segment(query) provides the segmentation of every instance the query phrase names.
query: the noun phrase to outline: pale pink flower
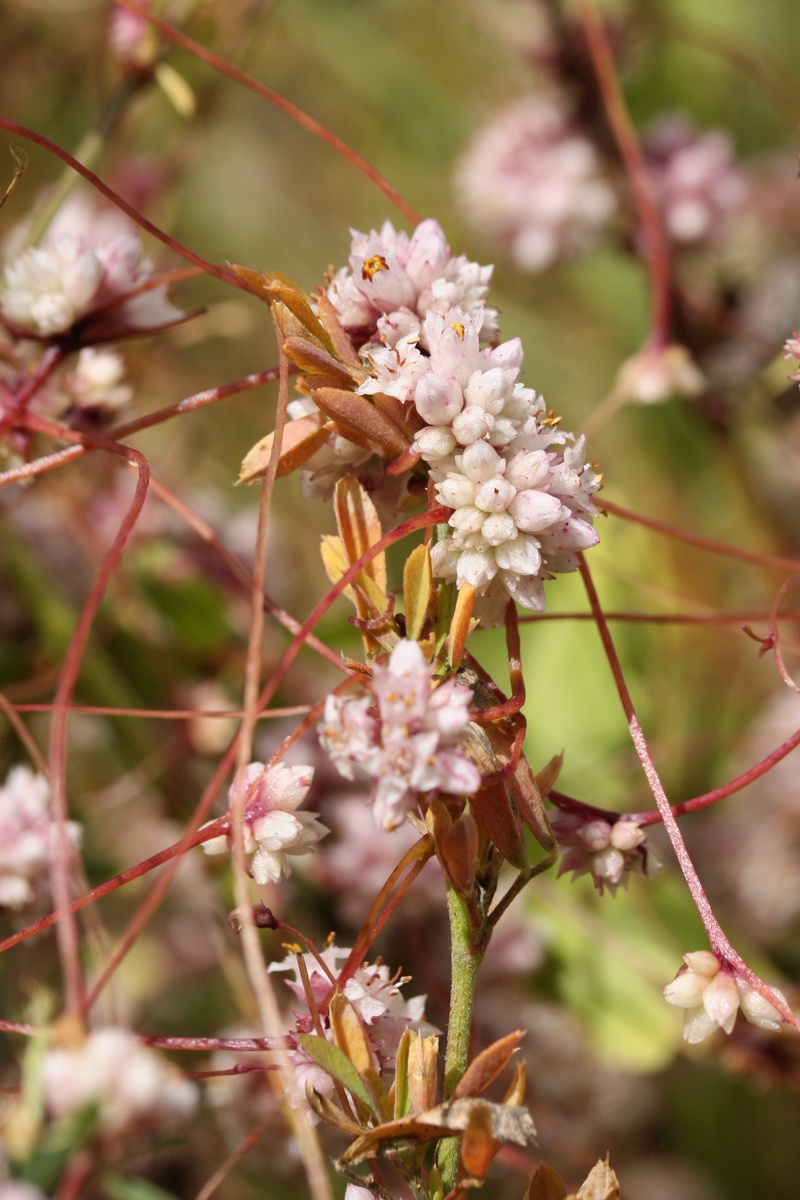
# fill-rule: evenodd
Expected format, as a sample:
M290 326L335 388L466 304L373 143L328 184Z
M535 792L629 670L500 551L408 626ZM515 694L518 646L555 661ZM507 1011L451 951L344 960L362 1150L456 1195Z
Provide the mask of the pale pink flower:
M442 229L434 219L422 221L410 238L386 221L379 231L372 230L366 235L353 230L349 266L336 272L327 292L345 328L362 342L379 339L392 346L403 337L419 332L424 316L430 311L445 311L457 305L470 313L483 315L483 336L490 341L496 336L496 309L486 307L485 300L492 272L492 266L481 266L451 252Z
M685 953L684 962L673 982L664 987L664 996L667 1002L685 1010L683 1037L690 1043L701 1042L719 1027L730 1035L740 1007L747 1021L767 1029L778 1030L782 1021L777 1010L759 993L725 965L710 950ZM772 989L776 996L785 1003L785 999L780 991Z
M735 160L729 136L719 130L697 131L685 117L675 114L660 117L643 137L643 147L669 234L677 243L717 245L725 240L733 217L742 207L749 194L749 185L745 172Z
M617 374L614 390L620 399L645 404L660 403L674 396L692 397L701 394L707 385L703 374L685 347L674 342L664 346L646 347L635 355L624 361Z
M245 854L252 855L249 871L258 884L278 883L283 875L289 876L292 871L287 857L309 854L328 830L317 818L317 813L295 811L306 797L313 778L313 768L306 766L290 767L280 763L271 768L254 761L236 773L229 792L231 811L241 811L243 841ZM230 829L226 834L203 843L203 849L210 854L225 853L230 846L233 834Z
M98 1132L110 1136L128 1135L138 1131L156 1131L190 1118L199 1100L197 1088L154 1051L146 1047L127 1029L110 1027L90 1033L82 1045L76 1047L54 1046L46 1051L42 1065L42 1085L46 1109L51 1117L59 1119L96 1107Z
M373 780L371 797L376 824L387 830L399 825L419 794L435 790L458 795L472 795L480 786L481 774L458 747L468 724L472 691L450 679L434 690L429 666L417 642L402 639L395 647L387 664L374 665L371 696L330 695L318 729L322 745L339 771L351 780L357 767Z
M615 193L602 176L600 160L591 142L577 125L563 100L556 97L545 98L521 98L497 116L479 133L459 163L454 185L462 207L474 227L505 247L520 269L538 272L593 246L616 210Z
M83 202L65 206L41 245L24 250L5 265L5 286L0 296L0 311L14 333L45 338L61 336L80 324L83 343L107 342L121 336L158 330L182 321L186 315L170 303L165 286L146 287L153 280L153 263L143 255L143 248L129 221L116 218L92 222L89 207ZM114 236L103 240L103 228L114 229Z
M578 813L561 813L550 823L558 844L566 849L559 870L559 875L572 871L573 879L589 873L601 894L606 886L613 895L619 885L626 886L629 873L635 871L650 879L660 871L662 863L647 842L645 832L633 821L622 818L614 822L599 818L588 821Z
M35 774L25 765L11 768L4 786L0 787L0 908L21 909L48 895L50 859L55 845L56 827L49 814L50 789L46 780L41 774ZM65 828L68 841L72 848L78 848L81 840L81 828L76 822L68 821Z
M426 996L404 997L400 990L410 979L391 973L388 966L379 961L374 964L363 963L342 987L343 993L353 1006L362 1024L380 1070L393 1067L400 1038L405 1028L417 1028L424 1018ZM295 1013L297 1023L294 1031L288 1035L291 1063L302 1079L301 1093L307 1080L318 1090L327 1091L333 1086L330 1078L305 1052L299 1042L299 1035L316 1031L308 1006L308 1001L295 954L269 965L269 972L288 971L293 976L285 982L302 1006L304 1011ZM324 1036L332 1040L327 1004L334 987L331 977L322 970L314 955L304 954L303 958L312 998L321 1022ZM319 954L335 980L350 955L350 950L330 945Z

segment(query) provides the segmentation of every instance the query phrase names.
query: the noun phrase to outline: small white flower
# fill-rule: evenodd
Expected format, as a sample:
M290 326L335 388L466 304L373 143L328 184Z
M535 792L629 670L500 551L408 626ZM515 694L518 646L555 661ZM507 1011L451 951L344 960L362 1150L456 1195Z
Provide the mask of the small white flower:
M775 1030L780 1027L781 1019L777 1010L754 989L726 966L711 951L698 951L684 954L684 964L673 981L664 988L664 996L668 1003L685 1009L683 1038L692 1044L702 1041L718 1028L731 1033L737 1013L740 1007L747 1020L764 1028ZM783 995L777 989L772 990L785 1003Z
M4 786L0 787L0 906L18 910L30 905L47 894L49 887L49 866L56 828L49 814L50 788L44 777L21 765L12 768ZM70 847L78 848L81 838L81 828L76 822L68 821L65 826Z
M229 792L231 809L242 813L242 833L245 853L253 856L250 863L250 872L258 884L278 883L282 875L289 876L291 872L288 856L300 856L310 853L318 841L328 833L328 828L319 821L315 813L295 811L305 798L313 778L313 768L305 766L289 767L281 763L269 769L259 762L252 762L236 773ZM210 854L225 853L231 845L232 834L231 830L225 835L203 842L203 849Z
M450 679L434 690L429 665L416 641L402 639L395 647L387 664L374 666L372 686L375 703L368 697L330 695L318 728L321 744L344 777L353 779L356 766L373 779L372 801L375 820L380 827L390 830L400 824L419 793L437 790L456 795L473 794L481 785L480 773L457 746L467 727L472 691Z
M198 1102L197 1086L183 1077L154 1051L142 1045L129 1030L111 1027L92 1032L81 1046L74 1048L55 1046L46 1051L42 1066L42 1083L46 1108L53 1118L62 1118L96 1106L98 1128L103 1134L116 1136L140 1130L157 1130L191 1116Z

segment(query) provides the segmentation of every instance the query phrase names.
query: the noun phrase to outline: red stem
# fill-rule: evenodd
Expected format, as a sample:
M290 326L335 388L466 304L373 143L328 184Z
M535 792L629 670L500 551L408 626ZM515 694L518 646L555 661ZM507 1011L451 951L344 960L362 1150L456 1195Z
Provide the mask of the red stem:
M800 1029L800 1021L787 1006L752 970L731 945L714 914L689 854L648 748L645 736L639 723L613 642L584 556L579 554L580 572L623 708L627 719L632 740L647 780L698 912L708 935L712 951L725 961L769 1002L775 1007L785 1021Z
M593 0L580 0L580 10L588 47L611 128L630 181L642 237L643 247L652 286L652 310L649 344L661 348L669 341L670 311L670 274L669 251L661 214L653 185L640 144L622 93L606 28Z
M715 553L783 571L796 572L800 566L798 561L775 555L768 555L734 546L688 532L656 518L642 516L602 498L597 500L597 506L606 512L635 523L641 524L657 533L664 534L684 543Z
M359 155L341 139L304 110L264 83L231 64L153 13L135 0L114 0L117 4L134 13L154 27L165 37L238 84L253 92L290 117L304 129L336 151L358 170L414 225L419 224L420 218L413 208L395 188L369 163Z

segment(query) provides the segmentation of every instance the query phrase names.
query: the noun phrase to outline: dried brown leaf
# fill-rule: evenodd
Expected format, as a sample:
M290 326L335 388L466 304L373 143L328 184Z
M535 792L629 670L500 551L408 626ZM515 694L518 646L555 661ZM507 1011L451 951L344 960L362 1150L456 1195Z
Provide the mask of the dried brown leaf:
M478 1102L471 1111L468 1124L462 1136L460 1146L460 1158L463 1167L468 1176L481 1181L487 1173L493 1157L499 1147L492 1135L492 1121L488 1105Z
M314 392L315 403L323 412L334 420L348 439L383 458L392 459L404 453L410 441L391 419L381 412L365 397L355 393L334 388L323 387Z
M521 1040L524 1036L525 1030L517 1030L502 1037L477 1055L469 1065L453 1094L454 1099L479 1095L504 1069L517 1049Z
M342 1157L342 1162L353 1166L381 1152L386 1143L398 1141L420 1143L463 1132L468 1127L475 1105L488 1109L492 1140L526 1146L535 1139L535 1126L528 1110L524 1108L513 1108L473 1099L461 1099L437 1106L415 1117L386 1122L367 1132L353 1142Z
M592 1169L576 1195L568 1197L568 1200L619 1200L620 1193L618 1180L614 1170L610 1167L608 1155L605 1160L599 1160Z
M525 1195L523 1200L566 1200L567 1196L566 1188L561 1178L556 1171L542 1163L537 1170Z
M332 432L332 425L328 422L321 424L313 418L305 417L294 421L290 421L285 425L278 464L277 476L282 477L299 468L320 449ZM238 482L250 484L264 477L268 467L275 435L271 432L254 445L243 459Z

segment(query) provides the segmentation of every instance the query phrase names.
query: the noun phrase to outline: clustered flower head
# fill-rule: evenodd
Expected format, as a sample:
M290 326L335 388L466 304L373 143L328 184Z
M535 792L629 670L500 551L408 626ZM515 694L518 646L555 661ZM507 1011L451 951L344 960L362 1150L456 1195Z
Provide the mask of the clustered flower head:
M389 397L403 405L407 427L415 431L413 444L435 486L436 500L454 510L449 520L451 533L432 548L432 564L436 576L476 588L475 614L484 625L500 624L510 599L536 611L545 608L543 581L578 567L578 554L600 540L592 525L596 511L592 498L601 481L584 459L584 442L558 428L558 419L546 412L542 398L521 382L523 352L520 340L485 346L496 341L496 312L483 303L491 269L453 257L436 222L424 221L409 240L386 223L379 233L355 234L350 267L337 273L327 294L352 337L370 374L357 388L360 395ZM335 474L361 468L368 454L337 433L308 462L305 477L329 487ZM311 399L295 402L291 416L307 416L314 406Z
M56 1119L96 1108L97 1129L100 1133L112 1137L162 1129L191 1116L197 1104L198 1096L196 1085L183 1077L156 1052L142 1045L133 1033L124 1028L110 1027L91 1032L82 1044L74 1047L53 1046L47 1050L42 1063L42 1083L45 1106L50 1116Z
M600 161L594 146L577 125L565 103L558 98L523 98L498 115L480 132L460 162L455 183L460 203L474 227L506 247L516 264L524 270L538 272L593 246L617 208L614 191L602 175Z
M777 1010L757 991L723 963L710 951L697 951L684 954L684 963L676 977L664 990L664 997L670 1003L685 1010L683 1036L690 1043L699 1043L719 1028L730 1034L740 1007L747 1021L766 1029L775 1030L780 1029L781 1017ZM778 989L771 990L785 1003L785 999Z
M146 287L153 277L153 262L144 256L140 240L129 228L108 240L100 240L102 223L94 231L77 208L73 224L65 216L39 245L28 247L6 264L0 300L0 312L15 334L49 338L65 334L81 321L91 328L91 341L108 341L122 335L165 328L184 319L184 313L170 303L165 286Z
M600 893L607 887L613 896L620 885L625 886L630 872L635 871L650 878L657 874L662 864L647 842L645 832L636 822L622 818L614 822L600 818L589 820L579 814L570 812L561 814L550 823L559 846L566 848L559 870L559 876L571 870L573 879L589 873Z
M241 812L242 832L245 853L251 855L250 872L258 884L278 883L282 875L289 876L291 872L288 855L298 856L310 853L318 841L328 833L328 828L319 821L316 813L295 811L305 799L313 779L313 768L308 766L288 766L282 763L270 768L259 762L252 762L237 772L229 790L229 800L232 813ZM225 853L231 845L233 834L230 829L227 834L203 842L203 849L209 854Z
M399 1039L406 1028L415 1027L424 1019L426 995L405 998L400 990L409 978L391 974L388 966L379 961L374 964L363 963L346 982L341 990L354 1009L361 1023L380 1070L394 1067ZM296 1026L287 1036L289 1055L300 1094L304 1096L306 1082L319 1092L331 1091L333 1084L331 1078L308 1054L299 1041L301 1034L319 1032L309 1009L309 1003L296 955L290 955L281 962L270 964L269 972L290 971L293 977L285 982L303 1006L303 1011L295 1012ZM313 954L302 955L313 1004L325 1038L332 1040L328 1003L334 988L333 981L350 955L350 950L331 945L319 954L328 970L328 975Z
M0 907L21 910L47 895L51 855L55 843L56 827L49 813L50 789L45 778L23 765L11 768L4 786L0 787ZM76 822L68 821L65 826L68 842L74 849L80 845L81 829Z
M397 232L388 220L379 231L372 230L366 234L353 230L349 265L335 274L326 292L342 324L359 345L374 340L391 346L402 337L420 332L427 312L442 311L458 306L468 313L482 317L484 338L490 342L497 337L497 310L486 305L485 301L493 269L452 254L442 229L434 219L427 219L418 226L410 238L404 231Z
M457 795L470 795L477 791L481 783L480 772L459 747L469 721L472 691L451 679L434 688L430 668L417 641L400 640L386 664L377 663L373 669L372 694L363 696L331 694L327 699L324 714L318 728L321 743L340 773L351 780L357 767L373 780L371 797L376 825L387 830L399 825L420 794L436 790Z
M730 138L720 130L698 131L682 116L673 114L662 117L652 126L643 139L643 147L669 234L676 243L718 245L725 239L732 218L745 202L750 191L747 177L734 158Z

